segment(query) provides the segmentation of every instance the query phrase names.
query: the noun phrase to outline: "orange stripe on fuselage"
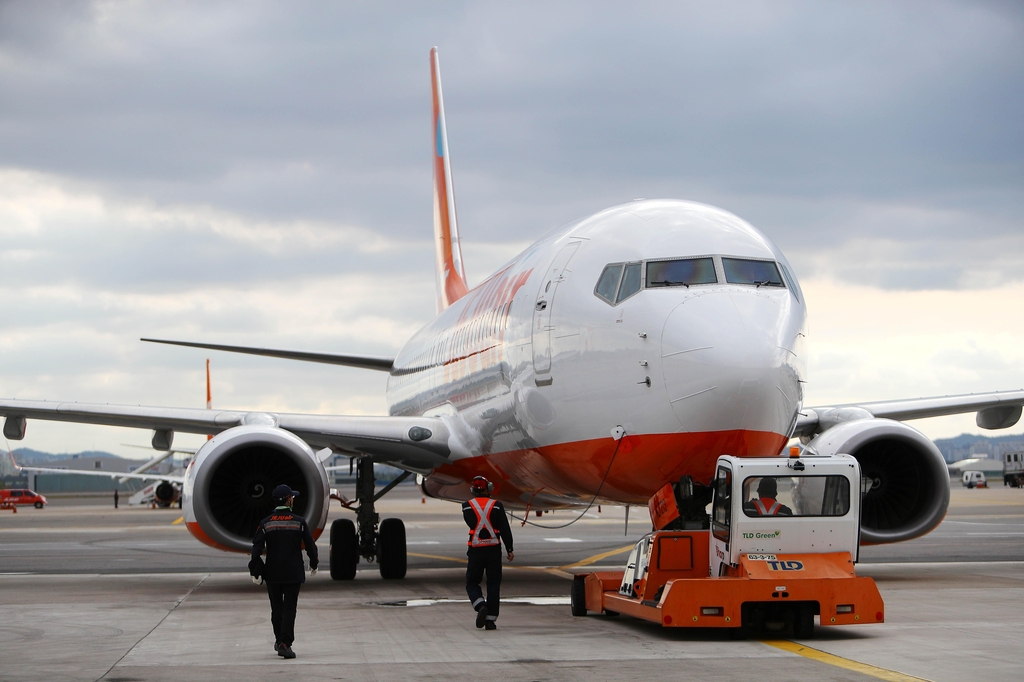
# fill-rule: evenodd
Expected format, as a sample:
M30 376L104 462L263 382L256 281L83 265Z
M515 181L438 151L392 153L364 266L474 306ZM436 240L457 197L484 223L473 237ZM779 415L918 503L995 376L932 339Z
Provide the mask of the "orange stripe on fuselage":
M535 495L541 495L543 499L562 498L564 505L589 501L601 486L601 501L644 505L665 483L677 481L682 475L691 475L696 482L710 484L718 456L726 454L742 457L778 456L788 439L778 433L743 430L709 432L629 435L623 438L610 470L609 466L617 444L611 437L492 454L459 460L439 468L437 472L469 482L475 475L482 475L495 482L494 498L514 506L523 506ZM463 487L468 496L468 483L459 486L440 487L438 495L463 500Z

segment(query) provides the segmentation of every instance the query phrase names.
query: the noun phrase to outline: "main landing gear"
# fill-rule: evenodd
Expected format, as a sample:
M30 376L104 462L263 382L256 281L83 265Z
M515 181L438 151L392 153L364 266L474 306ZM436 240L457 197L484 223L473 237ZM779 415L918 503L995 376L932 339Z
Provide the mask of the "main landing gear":
M381 521L374 507L375 502L409 476L411 472L405 472L376 493L373 462L370 458L364 457L356 460L356 523L349 519L337 519L332 523L330 533L330 575L335 580L350 580L355 577L357 565L361 556L367 563L377 561L382 579L400 579L405 577L407 569L407 554L405 526L401 519L388 518Z

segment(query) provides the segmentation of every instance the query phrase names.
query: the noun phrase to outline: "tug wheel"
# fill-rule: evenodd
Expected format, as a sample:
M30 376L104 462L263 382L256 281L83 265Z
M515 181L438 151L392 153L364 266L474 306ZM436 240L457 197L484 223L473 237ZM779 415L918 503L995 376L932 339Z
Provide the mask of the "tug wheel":
M578 617L587 615L586 600L585 578L582 576L577 576L573 579L570 595L571 614Z

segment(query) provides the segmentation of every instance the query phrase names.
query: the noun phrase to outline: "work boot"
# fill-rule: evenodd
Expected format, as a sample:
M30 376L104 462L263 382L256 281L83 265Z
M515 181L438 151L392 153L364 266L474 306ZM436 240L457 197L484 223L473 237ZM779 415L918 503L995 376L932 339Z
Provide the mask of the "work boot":
M476 623L476 628L483 628L487 619L488 613L487 609L486 604L481 604L477 610Z
M293 659L297 656L293 651L289 645L281 643L278 651L279 655L286 659Z
M485 630L496 630L496 625L495 621L489 620L485 622Z

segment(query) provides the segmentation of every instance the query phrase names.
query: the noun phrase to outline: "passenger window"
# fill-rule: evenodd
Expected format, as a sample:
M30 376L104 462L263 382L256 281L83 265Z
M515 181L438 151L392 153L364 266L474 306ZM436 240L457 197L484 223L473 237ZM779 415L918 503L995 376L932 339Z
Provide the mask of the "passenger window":
M615 297L623 267L621 263L606 266L595 289L595 294L612 304L615 302Z
M712 529L716 538L728 543L729 539L731 515L731 471L724 467L719 467L715 484L712 520Z
M640 290L641 286L641 263L632 263L626 265L616 301L617 303L631 296Z
M713 259L709 257L701 258L655 261L647 262L647 269L646 286L650 288L654 287L689 286L699 284L712 284L717 282Z
M749 284L759 286L785 287L777 266L773 261L754 260L723 257L722 261L727 282L735 284Z

